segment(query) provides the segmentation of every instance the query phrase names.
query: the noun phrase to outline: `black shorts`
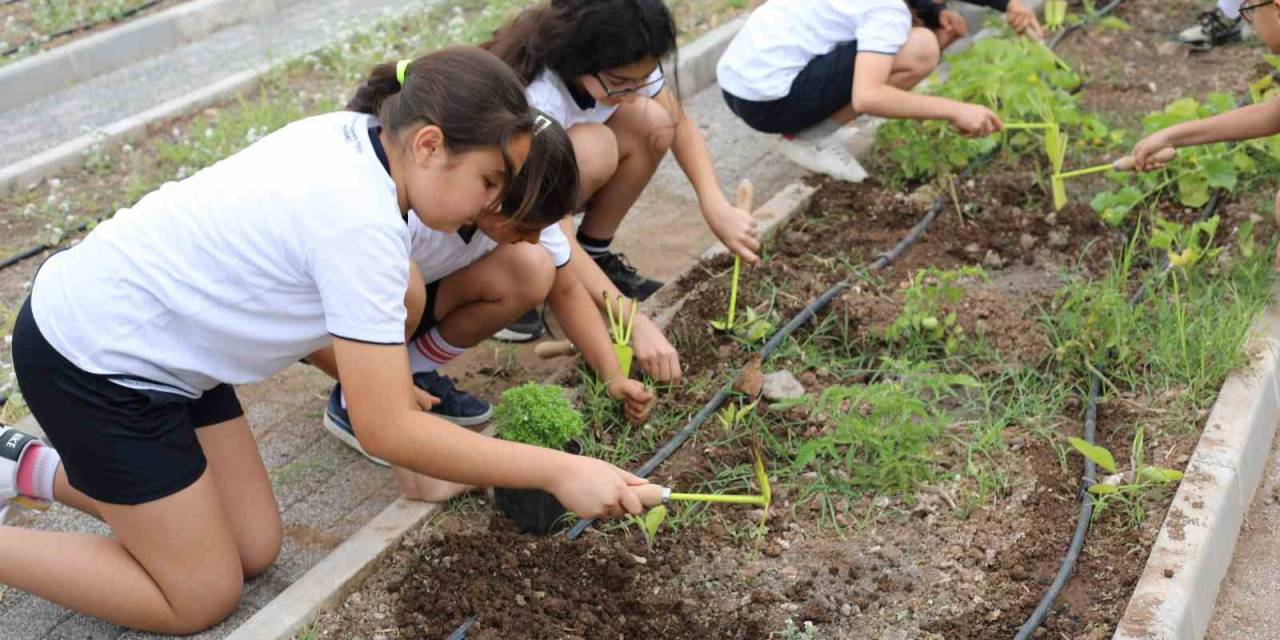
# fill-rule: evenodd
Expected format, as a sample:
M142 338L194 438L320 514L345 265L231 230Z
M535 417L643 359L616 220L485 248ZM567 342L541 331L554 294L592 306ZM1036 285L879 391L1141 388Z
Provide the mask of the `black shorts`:
M425 285L426 291L426 301L424 307L423 314L416 328L410 337L410 342L414 341L426 334L433 328L438 325L439 321L435 316L436 299L441 281L440 279Z
M205 471L207 462L194 431L199 428L222 423L244 415L233 387L223 384L207 391L198 399L161 391L129 388L113 382L110 377L86 372L63 357L46 340L33 318L30 299L21 308L14 327L12 347L14 367L24 400L52 444L60 453L71 486L96 500L107 503L129 505L145 503L172 495L192 485Z
M787 96L771 101L754 101L742 99L724 90L723 95L730 109L752 128L760 132L776 134L791 134L811 127L830 117L852 101L854 66L858 46L856 41L839 45L830 52L811 60L793 81Z

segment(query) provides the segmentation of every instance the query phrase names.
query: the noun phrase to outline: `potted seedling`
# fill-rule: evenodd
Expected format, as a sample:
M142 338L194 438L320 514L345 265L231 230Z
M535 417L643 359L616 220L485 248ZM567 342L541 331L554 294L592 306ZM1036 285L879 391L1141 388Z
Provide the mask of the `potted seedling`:
M576 439L585 431L582 416L571 405L560 386L528 383L504 392L493 416L498 437L512 441L565 451L576 454L582 450ZM508 517L517 523L522 532L545 536L565 523L566 510L553 495L543 490L494 488L495 505Z
M709 322L716 331L723 332L731 332L736 328L735 319L737 295L739 284L741 265L741 258L735 253L731 279L731 289L727 317L721 320L713 320ZM754 203L754 189L752 183L747 180L742 180L739 185L737 193L737 207L751 213Z
M623 378L629 377L634 354L631 344L632 333L638 305L636 301L627 299L621 296L617 297L616 302L618 309L615 315L613 308L614 302L609 300L609 295L605 291L604 296L606 310L610 326L610 333L613 339L615 352ZM630 303L624 306L624 302Z

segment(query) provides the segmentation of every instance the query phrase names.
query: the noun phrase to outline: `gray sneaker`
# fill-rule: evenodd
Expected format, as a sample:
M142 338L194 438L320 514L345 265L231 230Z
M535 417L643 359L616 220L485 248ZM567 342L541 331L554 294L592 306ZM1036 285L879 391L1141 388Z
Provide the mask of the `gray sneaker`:
M1181 32L1178 36L1178 41L1189 45L1198 50L1206 50L1228 43L1243 40L1245 26L1242 20L1238 17L1234 19L1229 18L1218 8L1200 13L1197 17L1197 23Z

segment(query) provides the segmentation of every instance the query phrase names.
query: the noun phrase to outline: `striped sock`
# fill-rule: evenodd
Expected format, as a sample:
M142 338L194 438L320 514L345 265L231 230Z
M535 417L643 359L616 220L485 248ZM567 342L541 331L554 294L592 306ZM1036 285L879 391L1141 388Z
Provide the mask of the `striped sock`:
M17 490L20 495L48 501L54 501L54 480L61 458L57 451L51 447L33 443L23 454L18 466L17 483Z
M597 258L608 253L613 238L603 239L603 240L591 237L586 235L579 229L576 235L577 240L587 254L593 258Z
M441 335L438 328L434 328L413 342L409 352L411 369L413 373L433 372L449 362L465 351L465 348L456 347L448 343Z

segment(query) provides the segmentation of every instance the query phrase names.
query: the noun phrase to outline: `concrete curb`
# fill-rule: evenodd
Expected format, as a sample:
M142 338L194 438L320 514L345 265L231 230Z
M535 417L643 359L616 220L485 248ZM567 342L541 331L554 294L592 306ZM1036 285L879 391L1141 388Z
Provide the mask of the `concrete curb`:
M1237 538L1254 493L1260 483L1280 416L1280 304L1273 303L1253 324L1247 350L1253 361L1252 366L1231 375L1224 383L1137 584L1113 639L1118 640L1198 640L1205 635L1215 609L1219 588L1230 567ZM1280 302L1280 287L1275 288L1276 301Z
M322 561L256 613L228 636L226 640L290 640L323 610L329 608L360 584L381 558L398 547L404 536L421 526L442 507L438 504L417 502L400 498L334 550ZM677 71L681 92L696 93L715 83L715 63L744 21L740 19L721 26L685 46ZM797 193L794 183L769 201L760 211L778 212L769 214L776 224L807 204L813 188L799 186L809 193Z
M149 126L231 98L253 89L270 70L270 66L261 66L227 77L222 80L138 114L118 121L100 130L85 134L26 160L0 168L0 192L36 182L64 168L80 162L83 156L97 145L129 139L144 133Z
M279 10L280 0L194 0L160 12L137 19L16 62L0 69L0 110L19 106L96 76L120 68L133 61L162 53L199 39L211 33L262 14Z

